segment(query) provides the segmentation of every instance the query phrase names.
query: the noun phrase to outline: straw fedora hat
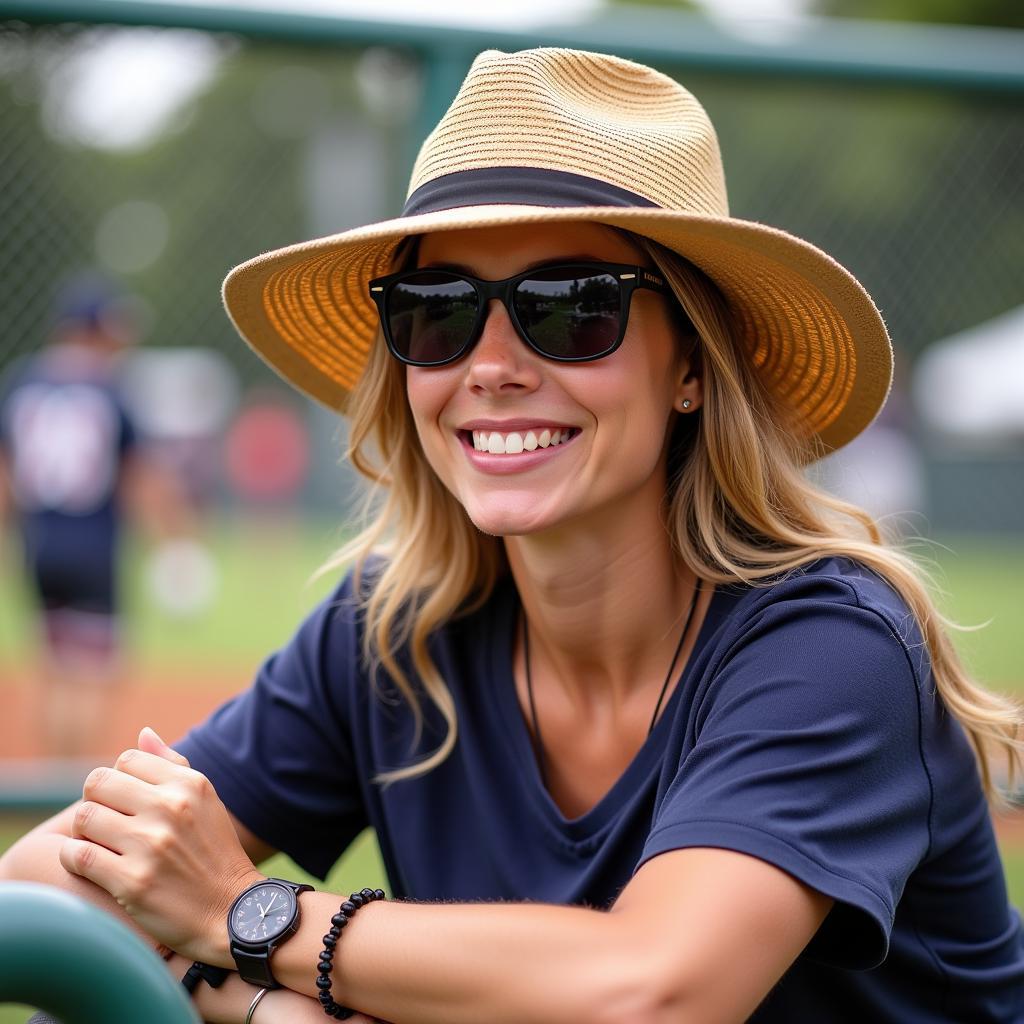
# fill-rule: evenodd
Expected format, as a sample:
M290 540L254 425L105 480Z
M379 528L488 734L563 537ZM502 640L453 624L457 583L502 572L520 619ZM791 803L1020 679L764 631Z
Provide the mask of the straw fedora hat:
M223 283L226 308L237 329L260 356L296 387L335 410L343 411L379 332L378 317L367 282L390 271L398 244L409 235L474 227L582 221L601 223L643 235L683 255L715 282L732 309L738 337L776 400L790 406L795 422L830 451L862 432L882 407L891 384L892 352L885 326L872 300L849 272L812 244L767 225L730 217L717 137L708 116L695 97L669 77L643 65L603 54L543 47L510 54L490 49L478 55L450 108L423 144L414 167L405 206L400 217L266 253L235 268Z

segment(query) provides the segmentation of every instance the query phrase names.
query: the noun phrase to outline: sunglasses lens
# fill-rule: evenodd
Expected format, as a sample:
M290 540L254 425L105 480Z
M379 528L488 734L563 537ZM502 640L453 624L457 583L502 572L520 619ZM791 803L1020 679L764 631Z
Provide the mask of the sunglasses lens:
M471 334L478 310L477 293L471 284L451 273L440 271L423 271L404 278L390 289L387 307L388 324L393 345L402 357L416 363L435 364L450 360L460 352Z
M514 297L515 311L522 326L537 347L547 355L563 359L591 359L606 353L618 339L621 325L621 290L619 280L610 273L598 273L592 268L567 266L540 270L518 284Z

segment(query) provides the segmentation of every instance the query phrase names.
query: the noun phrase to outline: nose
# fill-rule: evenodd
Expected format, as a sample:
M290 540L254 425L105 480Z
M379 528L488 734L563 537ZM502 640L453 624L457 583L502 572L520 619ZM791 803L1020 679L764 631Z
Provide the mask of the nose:
M491 299L488 304L485 322L480 337L467 357L465 384L471 390L478 393L506 394L535 389L540 384L540 368L536 365L539 357L533 353L519 335L504 304L499 299Z

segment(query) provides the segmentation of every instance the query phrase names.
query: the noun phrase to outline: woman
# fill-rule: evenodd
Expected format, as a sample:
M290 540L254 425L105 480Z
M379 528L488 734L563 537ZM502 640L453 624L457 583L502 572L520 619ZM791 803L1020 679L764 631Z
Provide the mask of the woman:
M155 943L245 977L194 991L207 1020L314 1020L346 1010L390 1021L1024 1021L1024 956L1018 917L1009 908L984 796L997 796L990 760L1020 762L1020 711L967 679L910 561L885 547L867 515L819 492L803 477L804 464L855 436L877 413L889 387L891 353L882 320L858 283L819 250L778 230L728 218L715 133L695 98L657 71L600 54L538 50L482 54L418 160L403 217L262 257L235 270L226 283L227 307L248 342L300 388L352 416L352 459L381 493L366 530L337 557L356 566L253 685L172 750L149 731L109 769L91 774L81 803L44 827L7 857L12 875L58 854L57 881L111 897ZM395 900L367 891L349 901L268 881L254 865L279 848L320 877L366 824L376 827Z

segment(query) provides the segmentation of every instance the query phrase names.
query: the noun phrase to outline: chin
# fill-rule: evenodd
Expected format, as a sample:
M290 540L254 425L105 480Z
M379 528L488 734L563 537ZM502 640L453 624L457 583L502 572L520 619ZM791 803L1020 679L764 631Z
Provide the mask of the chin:
M523 502L510 502L506 500L502 502L471 503L464 505L467 514L474 526L482 533L497 537L520 536L538 532L555 525L555 519L545 510L539 509L531 503L525 508Z

